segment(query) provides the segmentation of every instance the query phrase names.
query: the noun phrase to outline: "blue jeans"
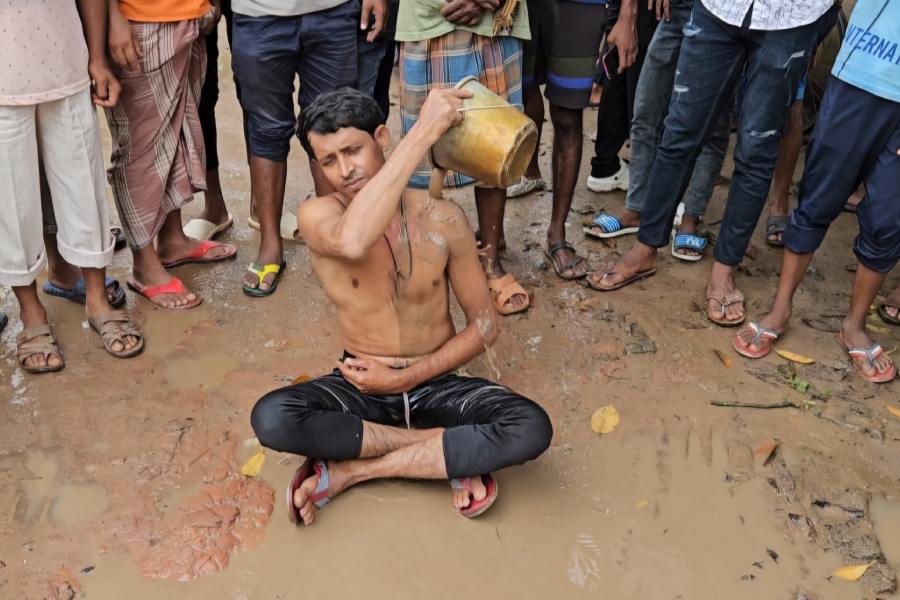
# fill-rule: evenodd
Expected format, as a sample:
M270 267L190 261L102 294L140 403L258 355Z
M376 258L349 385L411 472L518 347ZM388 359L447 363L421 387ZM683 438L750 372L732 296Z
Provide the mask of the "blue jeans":
M296 127L293 98L295 77L299 76L301 82L298 100L301 110L321 94L357 84L357 40L361 7L361 0L349 0L341 5L318 12L286 17L271 16L253 17L235 13L233 21L233 43L232 52L233 70L241 91L241 104L247 118L247 144L250 155L280 162L286 160Z
M790 106L807 68L820 28L818 21L792 29L769 31L750 30L748 17L740 27L727 24L708 11L701 2L696 2L686 26L661 144L657 151L647 186L647 195L638 236L640 242L657 248L667 246L678 202L687 186L690 169L719 119L731 104L737 81L746 66L747 84L738 112L740 126L735 154L735 169L723 220L715 250L715 261L728 266L736 266L741 262L767 197L780 140Z
M626 199L626 208L639 213L643 212L647 196L647 185L656 154L663 132L663 123L668 110L683 38L683 29L690 17L693 0L674 0L671 4L671 21L661 20L651 41L635 92L634 111L630 134L631 143L630 181ZM684 199L686 213L699 218L704 215L709 200L719 179L729 142L731 111L726 111L719 118L709 139L700 151Z

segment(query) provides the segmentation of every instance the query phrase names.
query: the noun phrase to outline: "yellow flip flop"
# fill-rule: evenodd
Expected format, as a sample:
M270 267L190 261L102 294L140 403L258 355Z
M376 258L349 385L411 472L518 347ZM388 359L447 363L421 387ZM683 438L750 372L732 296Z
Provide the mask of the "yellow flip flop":
M286 264L283 260L280 265L272 263L263 265L261 268L254 262L248 267L248 271L255 274L258 278L260 286L262 284L266 276L270 274L275 274L269 289L265 290L251 287L244 283L242 285L243 292L248 295L254 297L264 297L273 293L276 289L282 273L286 269Z

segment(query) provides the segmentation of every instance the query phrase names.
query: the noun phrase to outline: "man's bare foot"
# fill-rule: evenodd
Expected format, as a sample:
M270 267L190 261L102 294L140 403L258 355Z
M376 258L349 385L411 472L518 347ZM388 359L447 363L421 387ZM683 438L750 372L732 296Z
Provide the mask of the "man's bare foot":
M849 356L855 367L868 381L880 383L892 380L897 373L889 355L881 349L867 333L864 328L859 327L845 320L840 331L837 335L838 342L847 350L855 350Z
M715 261L706 290L707 296L707 314L714 323L725 326L732 326L742 323L745 317L744 296L736 286L734 279L734 269Z
M311 471L310 476L301 483L294 492L293 497L294 506L298 509L300 517L305 525L310 525L314 522L318 508L311 499L316 492L320 477L316 471ZM334 461L325 461L328 474L328 488L326 492L328 498L332 499L345 490L348 486L348 482L342 471L339 463Z
M677 229L677 234L687 234L696 235L701 222L701 218L697 216L686 213L682 217L681 225ZM704 252L691 248L677 248L674 252L684 256L693 257L702 256Z
M210 243L185 236L179 238L175 238L179 241L169 241L166 245L159 244L156 249L160 262L164 265L171 265L183 260L197 250L200 245ZM202 256L202 260L212 262L235 255L237 249L235 245L224 243L215 243L215 245L210 247Z
M451 488L451 496L454 508L460 510L468 507L473 501L482 501L487 495L487 490L484 484L481 476L461 478L460 481L463 485L462 489Z
M64 364L64 359L59 351L46 354L39 352L28 357L21 363L25 367L31 369L57 368ZM46 312L44 308L39 302L34 306L24 306L20 304L20 317L23 327L23 331L35 326L48 324L48 320ZM28 340L30 342L47 342L51 340L50 336L39 336Z
M588 283L592 288L602 291L609 291L622 287L625 283L644 276L648 276L656 270L656 249L638 242L616 262L610 267L593 272L587 277Z
M492 280L499 279L507 274L500 260L498 252L493 250L488 246L480 248L479 258L488 280ZM530 302L527 294L515 294L509 298L503 307L515 312L515 309L520 309Z
M283 253L280 241L276 244L265 246L261 245L257 257L253 263L261 267L268 264L280 265L283 259ZM265 291L269 290L278 275L277 273L270 273L265 276L261 282L255 273L248 271L245 275L243 281L246 286L250 288Z

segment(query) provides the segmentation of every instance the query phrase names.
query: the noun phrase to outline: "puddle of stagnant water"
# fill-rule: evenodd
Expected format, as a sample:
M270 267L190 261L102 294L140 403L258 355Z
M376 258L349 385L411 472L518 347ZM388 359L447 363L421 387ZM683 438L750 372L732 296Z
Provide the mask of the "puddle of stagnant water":
M140 600L189 595L193 600L245 599L308 596L338 598L355 596L407 598L492 595L501 597L630 598L752 599L789 597L797 589L832 600L857 600L864 595L859 584L827 579L841 564L840 557L787 534L784 515L774 510L775 495L762 476L739 484L725 483L725 445L713 439L706 454L698 440L661 444L656 436L601 437L579 452L552 451L538 462L499 473L501 497L491 511L478 520L464 520L449 507L448 487L442 482L376 482L355 487L324 509L313 528L293 527L287 523L282 489L298 461L270 454L260 476L276 488L276 505L263 542L251 551L233 555L226 570L185 583L142 579L135 565L115 552L97 558L96 569L82 579L86 595ZM767 549L778 553L777 563L770 558Z
M227 374L238 367L238 362L232 357L222 353L211 353L195 358L180 357L176 359L168 359L166 366L166 378L170 386L181 389L190 389L198 387L205 388L221 384Z
M890 498L878 496L871 499L869 505L869 510L876 534L883 553L889 564L895 569L900 570L900 498Z
M30 477L20 482L23 502L17 507L16 518L25 524L37 522L45 515L51 523L63 525L73 525L83 523L109 510L109 497L104 487L88 483L65 483L61 481L58 462L54 456L37 450L26 453L25 466L30 473Z

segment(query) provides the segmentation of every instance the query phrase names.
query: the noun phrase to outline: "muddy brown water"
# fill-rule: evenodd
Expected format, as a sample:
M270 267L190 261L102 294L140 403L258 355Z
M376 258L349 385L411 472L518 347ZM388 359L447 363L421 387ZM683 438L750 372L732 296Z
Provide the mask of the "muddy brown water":
M0 291L0 300L13 319L0 344L0 598L221 599L433 597L780 599L896 598L881 589L899 566L900 420L884 409L898 397L897 382L881 388L865 384L843 370L847 362L830 334L802 325L801 318L839 312L847 306L854 220L842 215L813 264L814 270L799 291L794 321L782 347L814 356L818 363L795 371L818 395L802 394L786 384L775 356L752 363L730 353L729 332L713 327L696 311L710 263L683 264L661 255L661 270L654 279L604 297L548 275L540 250L552 197L542 194L508 202L506 264L536 295L530 313L504 320L500 340L489 354L465 367L470 374L494 377L543 404L555 424L553 445L538 461L498 473L500 499L481 519L468 521L453 512L444 482L380 481L354 487L323 510L313 528L292 528L286 520L283 487L300 458L269 452L258 479L242 478L239 466L257 450L247 416L257 397L299 375L329 371L340 351L332 311L315 281L305 246L286 245L287 272L274 297L252 301L238 291L244 267L253 259L257 234L246 225L249 185L242 149L241 124L223 46L219 118L223 187L236 224L223 238L239 246L239 260L206 268L185 267L177 273L204 296L204 305L192 311L163 312L130 295L129 308L144 322L148 350L138 358L120 362L106 355L84 322L82 307L56 299L45 301L69 365L62 373L39 377L24 375L14 364L16 313L9 291ZM610 247L581 238L579 218L600 208L621 209L624 194L591 195L578 184L569 237L596 266L632 244L626 237ZM739 279L753 317L766 307L777 276L779 255L756 234L757 258L747 260ZM289 163L288 208L313 190L304 159L296 144ZM710 400L807 402L811 410L757 411L710 407ZM612 402L622 419L616 431L600 437L589 429L592 411ZM829 577L837 567L876 560L861 582L845 582ZM780 444L769 465L754 465L753 449L771 438ZM719 220L728 185L717 187L708 221ZM888 350L900 343L896 328L873 333ZM453 194L475 223L470 191ZM119 252L111 274L127 276L128 256ZM595 113L587 112L584 179ZM549 175L548 127L542 145L542 166ZM720 363L713 348L733 357L730 368Z

